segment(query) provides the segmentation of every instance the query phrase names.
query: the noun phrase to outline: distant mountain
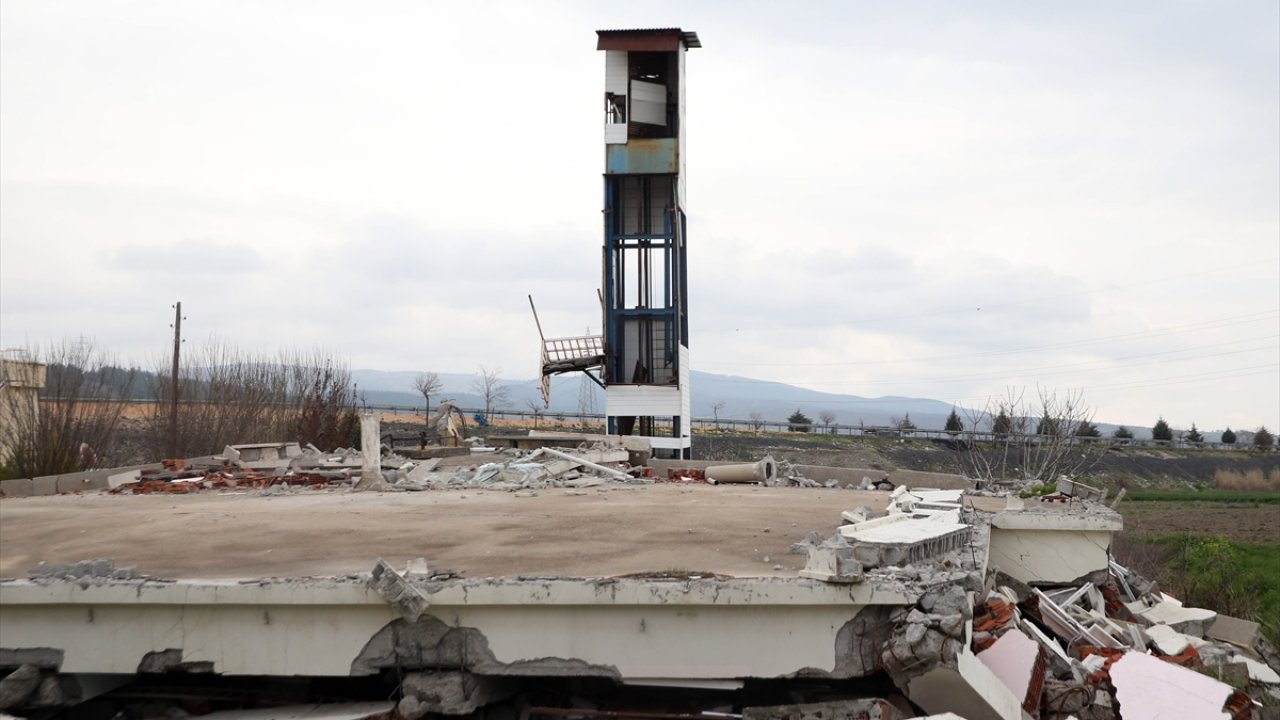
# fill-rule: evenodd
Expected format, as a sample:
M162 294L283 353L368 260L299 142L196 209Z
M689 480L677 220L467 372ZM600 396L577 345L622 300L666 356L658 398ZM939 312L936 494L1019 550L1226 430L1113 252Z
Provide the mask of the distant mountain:
M826 411L834 412L837 424L889 425L894 419L908 416L919 428L942 428L951 409L951 404L929 399L902 397L865 398L860 396L820 392L782 383L695 371L692 375L692 411L695 417L711 417L717 414L712 404L725 403L717 412L721 419L748 420L754 412L766 420L782 421L798 409L817 422L819 413ZM418 372L363 370L352 371L358 394L369 404L422 405L423 398L412 387ZM576 413L586 382L587 406L593 399L596 413L604 411L604 392L598 387L578 374L553 378L550 412ZM444 389L431 399L433 404L447 397L464 408L480 408L484 402L471 386L477 375L438 373ZM528 410L530 400L542 404L536 380L504 380L508 389L510 409Z
M753 412L767 421L781 422L798 409L817 423L822 411L831 411L840 425L886 426L909 415L911 421L920 429L943 429L952 404L932 399L891 396L869 398L853 395L821 392L783 383L734 376L692 371L692 413L697 418L710 418L716 415L713 404L723 402L717 414L721 420L750 420ZM412 387L418 372L409 371L353 370L352 376L357 385L357 395L370 404L421 407L423 399ZM604 391L578 373L553 378L550 413L576 414L584 392L587 407L593 402L595 414L604 412ZM483 408L483 400L472 387L477 375L456 373L438 373L444 389L432 397L432 406L447 397L466 410ZM504 408L528 412L531 402L543 407L536 380L505 380L509 398ZM1151 439L1151 428L1127 423L1137 440ZM1109 438L1119 425L1096 422L1101 435ZM1217 442L1221 436L1219 431L1202 431L1207 442ZM967 425L965 408L958 408Z

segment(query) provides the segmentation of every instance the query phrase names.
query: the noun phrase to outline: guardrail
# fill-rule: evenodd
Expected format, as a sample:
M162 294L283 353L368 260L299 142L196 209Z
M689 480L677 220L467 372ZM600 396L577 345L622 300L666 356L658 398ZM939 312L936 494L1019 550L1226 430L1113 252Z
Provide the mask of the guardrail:
M1258 451L1251 443L1189 442L1184 440L1164 441L1148 439L1120 439L1104 437L1066 437L1012 434L1001 436L988 432L923 429L902 429L890 426L877 426L810 423L805 431L787 421L693 418L691 422L693 430L740 432L789 432L848 437L914 439L942 442L1020 442L1038 444L1066 441L1073 445L1106 445L1112 447L1194 450ZM495 408L489 412L490 419L520 419L540 422L545 421L567 424L586 432L604 432L605 416L601 414L566 412L518 410L507 408ZM360 403L359 408L397 415L423 416L426 410L421 406ZM470 424L476 415L485 415L483 408L459 408ZM156 399L138 399L125 401L129 403L156 403ZM1267 452L1280 452L1280 448L1273 447ZM82 398L81 402L95 402L90 398Z

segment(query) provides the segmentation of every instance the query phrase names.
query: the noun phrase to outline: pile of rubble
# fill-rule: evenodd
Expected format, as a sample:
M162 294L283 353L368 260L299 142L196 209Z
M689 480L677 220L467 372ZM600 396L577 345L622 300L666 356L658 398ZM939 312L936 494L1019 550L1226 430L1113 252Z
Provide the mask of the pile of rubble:
M869 661L884 669L914 702L928 710L940 688L962 684L975 694L975 717L1031 717L1052 720L1138 720L1164 718L1250 718L1264 695L1272 706L1280 702L1280 660L1255 623L1184 605L1151 582L1115 562L1102 546L1085 581L1069 584L1031 580L1025 568L999 567L1002 556L993 543L1012 543L1028 557L1041 551L1027 533L1055 531L1035 527L1055 515L1085 531L1106 521L1100 498L1062 497L1075 508L1056 512L1011 497L1006 513L988 513L965 507L961 492L897 489L883 514L864 506L842 513L844 523L830 539L814 531L791 549L809 557L801 576L830 583L875 583L877 587L896 588L917 601L885 617L867 620L868 635L884 634ZM992 533L1005 533L1013 539L993 538ZM940 676L958 677L949 686Z
M575 448L542 448L529 452L476 448L464 454L414 461L383 449L372 459L360 450L342 448L326 454L310 444L304 448L297 443L269 443L227 446L221 454L207 461L165 460L161 468L128 471L108 478L109 492L126 494L185 493L206 490L256 490L271 493L293 489L318 489L363 488L362 479L375 475L380 481L376 489L391 491L416 491L434 489L478 489L508 491L534 490L553 487L582 488L613 482L636 484L652 483L646 467L631 468L628 451L615 443L597 442Z
M508 450L492 453L490 462L460 464L457 460L450 464L439 458L426 460L390 485L392 489L409 490L477 489L516 492L553 488L584 488L611 482L646 484L654 482L644 467L631 467L628 463L629 453L624 447L606 442L598 442L574 448L542 448L526 453L516 450Z
M1034 588L1025 599L1009 587L992 588L976 601L971 649L1023 702L1024 711L1043 718L1104 718L1213 717L1250 718L1254 705L1246 690L1280 699L1280 676L1261 659L1260 646L1265 647L1255 623L1185 606L1113 561L1109 579L1102 586L1087 582L1078 587L1049 590ZM1134 587L1150 589L1136 593Z

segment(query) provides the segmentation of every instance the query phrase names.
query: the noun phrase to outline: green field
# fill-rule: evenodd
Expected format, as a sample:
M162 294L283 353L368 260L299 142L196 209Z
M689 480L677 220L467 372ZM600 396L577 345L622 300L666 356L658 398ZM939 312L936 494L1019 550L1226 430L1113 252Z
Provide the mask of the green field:
M1270 491L1242 491L1208 489L1197 491L1139 491L1127 493L1125 497L1126 501L1147 502L1200 502L1266 504L1280 504L1280 492Z

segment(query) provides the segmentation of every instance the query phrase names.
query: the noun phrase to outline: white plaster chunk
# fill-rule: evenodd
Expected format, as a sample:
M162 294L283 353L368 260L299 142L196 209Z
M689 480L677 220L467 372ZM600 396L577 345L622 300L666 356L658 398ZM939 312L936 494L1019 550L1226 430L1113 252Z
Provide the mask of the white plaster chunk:
M1164 624L1157 624L1146 629L1148 635L1161 653L1167 655L1176 655L1184 651L1190 644L1190 639L1185 635Z
M1147 608L1143 608L1135 614L1144 620L1153 624L1165 624L1175 629L1186 628L1190 626L1197 626L1202 627L1211 623L1216 617L1216 612L1200 608L1188 608L1176 603L1165 600Z
M1246 665L1250 679L1265 684L1280 684L1280 675L1265 664L1241 654L1236 653L1232 657L1232 662L1242 662Z
M1014 630L1005 633L988 648L977 654L977 658L993 672L1016 698L1026 699L1033 680L1032 675L1041 650L1039 644L1019 631Z
M1183 720L1205 720L1228 719L1229 715L1221 709L1233 691L1231 687L1209 677L1140 652L1128 652L1110 667L1110 675L1123 720L1167 720L1174 717Z

